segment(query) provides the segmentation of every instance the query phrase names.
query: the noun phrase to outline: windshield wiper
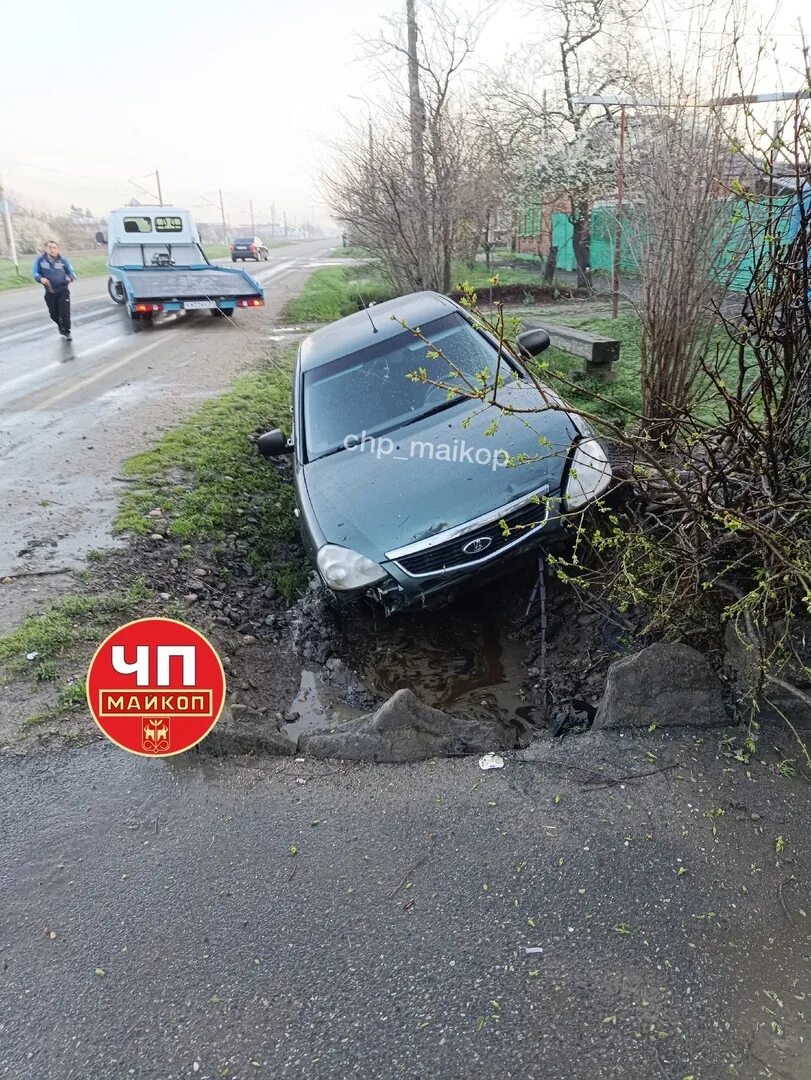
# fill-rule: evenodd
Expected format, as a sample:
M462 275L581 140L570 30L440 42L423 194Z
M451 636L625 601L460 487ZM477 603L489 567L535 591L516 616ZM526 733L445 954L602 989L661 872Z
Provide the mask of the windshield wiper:
M464 395L460 395L438 404L432 408L404 419L400 418L389 426L383 426L371 431L366 431L367 439L379 438L406 427L438 413L466 399ZM356 443L349 447L341 444L312 456L308 456L308 461L313 461L328 457L348 449L356 449L362 444Z

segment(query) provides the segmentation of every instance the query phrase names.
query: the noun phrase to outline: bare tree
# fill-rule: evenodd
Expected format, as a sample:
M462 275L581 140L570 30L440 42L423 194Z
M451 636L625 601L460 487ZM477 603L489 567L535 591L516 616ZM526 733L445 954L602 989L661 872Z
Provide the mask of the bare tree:
M324 179L325 194L336 216L350 233L379 258L391 282L402 288L451 290L453 258L476 247L492 196L492 163L477 145L478 133L459 83L459 74L475 45L484 15L458 16L440 0L427 0L417 12L414 0L408 0L405 22L389 19L384 33L366 46L368 56L378 64L386 91L375 111L368 142L357 128L350 128L337 144Z

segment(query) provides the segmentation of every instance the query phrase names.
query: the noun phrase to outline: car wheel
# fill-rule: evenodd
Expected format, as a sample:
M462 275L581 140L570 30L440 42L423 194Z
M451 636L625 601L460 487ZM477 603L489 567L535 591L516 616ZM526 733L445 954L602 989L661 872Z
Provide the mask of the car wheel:
M122 283L111 277L108 280L108 293L115 304L123 305L126 301L126 297L124 288Z
M233 255L231 259L232 263L236 263L237 260Z

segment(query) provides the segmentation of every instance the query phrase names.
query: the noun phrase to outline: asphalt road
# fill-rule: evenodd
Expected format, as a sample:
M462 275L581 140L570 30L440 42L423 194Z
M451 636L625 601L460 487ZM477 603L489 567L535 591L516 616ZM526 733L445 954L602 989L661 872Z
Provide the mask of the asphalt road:
M629 736L594 732L558 746L543 738L495 772L481 773L474 758L399 767L274 759L212 760L196 752L168 761L136 759L109 745L0 759L0 1076L23 1080L202 1080L392 1078L575 1080L719 1080L723 1077L807 1080L811 1076L808 785L754 762L747 768L719 757L717 732Z
M246 265L266 288L266 309L240 312L231 320L212 319L208 312L166 317L151 327L133 323L107 296L105 276L77 282L73 287L73 343L64 342L49 319L39 286L0 294L0 458L0 577L45 569L77 567L89 548L109 543L109 526L117 498L115 472L124 456L155 443L155 435L229 382L243 358L266 342L284 302L333 246L334 241L318 240L274 249L268 262Z

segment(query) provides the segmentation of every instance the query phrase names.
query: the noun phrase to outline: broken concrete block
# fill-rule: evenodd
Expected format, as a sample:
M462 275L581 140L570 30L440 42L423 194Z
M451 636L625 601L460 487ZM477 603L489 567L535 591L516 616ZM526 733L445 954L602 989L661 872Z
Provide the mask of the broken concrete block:
M229 754L260 753L287 756L296 754L296 744L278 726L274 720L244 705L235 705L226 708L214 728L199 746L201 752L218 756Z
M646 728L653 722L659 727L672 726L703 726L722 725L729 722L722 697L721 684L705 658L694 649L681 643L657 643L634 654L616 661L609 667L605 691L594 720L593 728Z
M384 762L411 762L439 756L460 756L516 747L516 734L495 720L461 719L425 705L408 689L400 689L375 711L345 723L331 730L302 736L299 741L299 750L313 757Z

